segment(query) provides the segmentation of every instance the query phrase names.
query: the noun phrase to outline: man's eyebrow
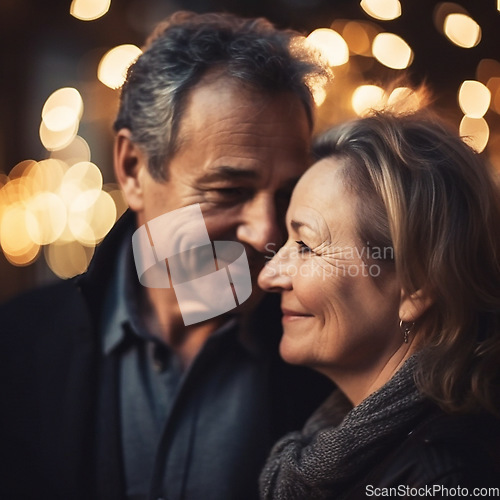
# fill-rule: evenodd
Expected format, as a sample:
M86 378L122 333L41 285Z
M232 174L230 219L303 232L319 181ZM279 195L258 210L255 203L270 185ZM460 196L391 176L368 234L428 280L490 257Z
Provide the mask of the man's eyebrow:
M250 180L254 180L258 179L259 175L256 170L245 168L241 168L230 166L219 166L213 168L200 178L200 182L211 182L223 180L232 180L237 179Z

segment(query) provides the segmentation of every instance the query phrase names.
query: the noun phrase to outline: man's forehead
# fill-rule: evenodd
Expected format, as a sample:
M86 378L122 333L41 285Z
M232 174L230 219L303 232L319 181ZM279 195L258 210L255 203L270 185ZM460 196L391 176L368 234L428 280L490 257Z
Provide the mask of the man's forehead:
M235 80L225 77L215 81L201 82L191 93L185 103L183 116L180 121L176 156L179 175L194 176L204 183L228 180L236 180L248 182L260 180L266 184L274 176L278 184L293 182L308 167L310 156L310 129L304 106L298 97L291 93L279 94L272 96L259 94L237 86Z
M244 115L245 119L238 122L238 128L242 129L256 121L266 122L270 115L270 111L279 107L284 119L299 121L305 120L309 126L306 108L299 96L290 91L283 91L273 92L262 89L253 88L236 78L228 76L220 71L214 73L210 72L205 75L198 84L191 89L185 98L179 130L187 133L195 123L202 123L206 121L206 117L219 116L226 114Z

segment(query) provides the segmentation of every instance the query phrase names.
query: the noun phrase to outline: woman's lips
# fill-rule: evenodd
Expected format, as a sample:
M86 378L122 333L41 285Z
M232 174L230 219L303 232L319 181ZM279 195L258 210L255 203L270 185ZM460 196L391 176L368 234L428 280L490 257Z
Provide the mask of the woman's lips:
M312 317L312 315L310 314L285 308L282 308L283 318L282 316L282 321L285 322L296 321Z

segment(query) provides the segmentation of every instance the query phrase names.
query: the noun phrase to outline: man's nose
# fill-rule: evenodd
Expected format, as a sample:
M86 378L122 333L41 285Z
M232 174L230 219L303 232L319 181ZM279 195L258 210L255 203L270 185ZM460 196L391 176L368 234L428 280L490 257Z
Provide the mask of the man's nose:
M284 219L285 214L277 214L274 199L269 194L264 194L247 202L243 210L242 219L237 229L237 239L241 242L249 245L259 252L265 254L269 254L275 250L277 244L281 244L283 235L277 220L277 216L281 215Z
M291 273L289 268L290 264L287 260L286 255L288 251L286 247L282 247L274 257L269 261L267 263L261 271L258 278L258 283L259 287L268 292L283 292L283 291L292 289Z

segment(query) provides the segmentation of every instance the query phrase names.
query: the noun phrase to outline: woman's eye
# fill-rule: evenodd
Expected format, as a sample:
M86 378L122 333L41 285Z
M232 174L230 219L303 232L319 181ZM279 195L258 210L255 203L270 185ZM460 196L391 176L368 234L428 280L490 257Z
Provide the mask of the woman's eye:
M302 241L296 241L296 243L298 246L299 253L304 254L308 253L312 253L312 249Z

